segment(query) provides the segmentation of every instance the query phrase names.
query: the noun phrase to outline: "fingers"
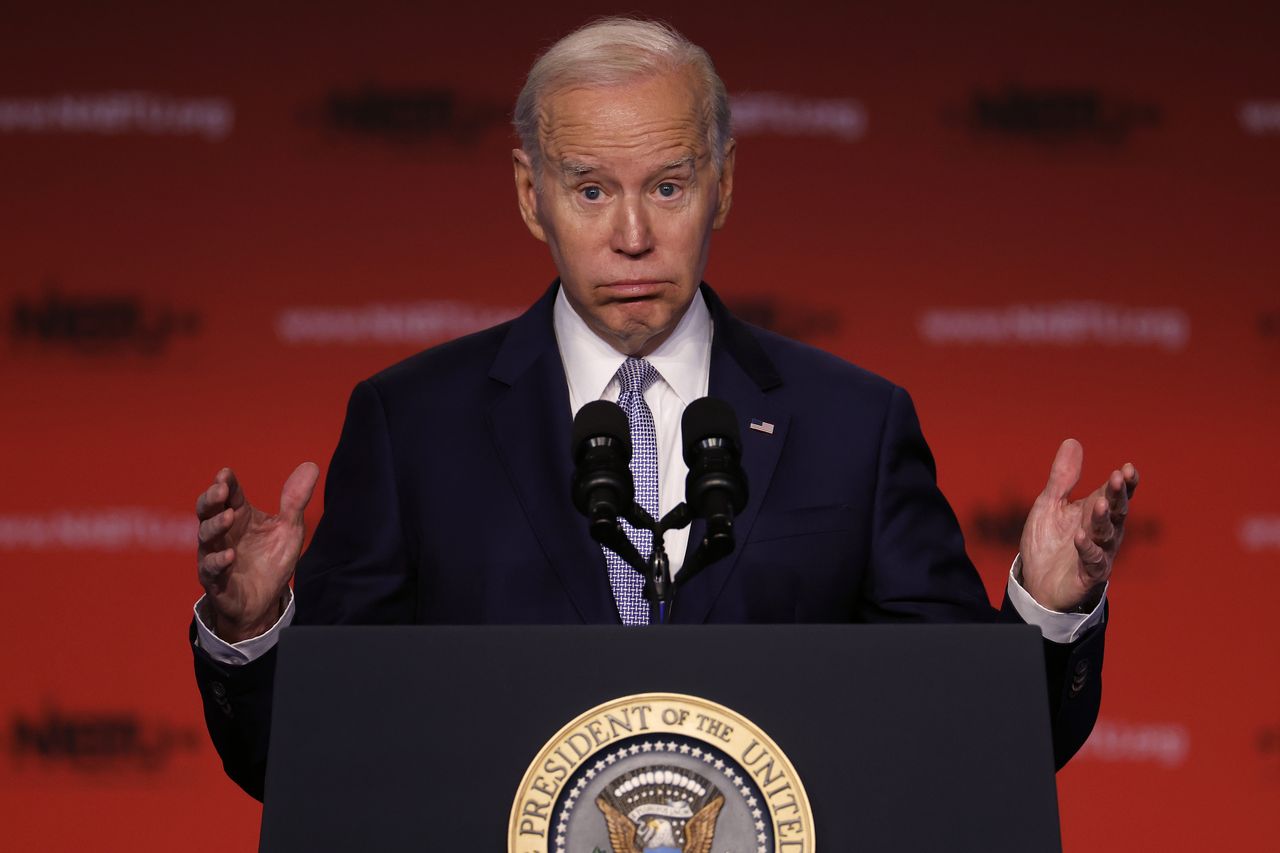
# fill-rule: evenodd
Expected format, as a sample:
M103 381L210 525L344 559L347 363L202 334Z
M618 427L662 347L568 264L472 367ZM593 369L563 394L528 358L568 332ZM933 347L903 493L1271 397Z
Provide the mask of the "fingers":
M219 551L215 551L201 555L198 562L198 574L201 585L207 589L217 584L228 568L235 560L235 549L229 548Z
M221 483L215 482L206 489L198 498L196 504L196 515L202 521L206 520L226 509L227 486Z
M1131 498L1136 490L1139 480L1139 475L1135 466L1131 463L1126 463L1120 470L1125 484L1125 488L1127 497Z
M1110 503L1106 497L1098 496L1089 500L1087 521L1075 534L1074 543L1079 555L1082 571L1092 586L1107 580L1121 529L1113 522Z
M1110 559L1104 548L1090 538L1089 534L1083 528L1076 532L1074 543L1079 555L1083 573L1095 584L1106 580L1109 572Z
M1065 500L1079 481L1083 467L1083 447L1077 440L1069 438L1061 444L1054 459L1046 486L1042 494L1046 497L1056 501Z
M1088 525L1089 539L1107 551L1115 542L1118 526L1114 519L1111 506L1106 498L1100 497L1093 501L1090 510ZM1122 515L1119 523L1123 522Z
M229 468L222 468L215 477L215 483L222 483L226 485L228 491L226 502L228 506L237 509L244 505L246 499L233 470Z
M196 504L196 514L199 520L197 553L199 581L206 589L210 588L234 561L234 550L228 547L226 535L235 521L235 510L246 503L233 471L229 468L222 468L215 476L214 481L198 498Z
M235 510L228 508L221 512L201 522L198 528L198 555L202 556L210 552L222 550L227 547L223 537L233 524L235 517Z
M221 512L227 507L238 508L245 503L245 497L231 468L223 468L215 475L214 482L197 498L196 509L197 516L202 522Z
M1122 468L1113 471L1103 489L1112 522L1117 526L1122 526L1127 515L1129 502L1136 489L1138 482L1138 474L1136 468L1130 463L1126 463Z
M1104 487L1104 498L1111 523L1118 527L1123 525L1128 513L1128 492L1125 479L1120 470L1113 471Z
M1095 585L1104 582L1109 578L1112 562L1122 537L1130 499L1137 487L1138 473L1134 465L1127 463L1119 469L1113 471L1102 488L1085 501L1087 515L1075 537L1075 543L1080 559L1082 571L1090 583Z
M304 462L295 469L286 481L282 490L280 504L280 517L300 521L303 513L312 496L319 477L319 467L313 462Z

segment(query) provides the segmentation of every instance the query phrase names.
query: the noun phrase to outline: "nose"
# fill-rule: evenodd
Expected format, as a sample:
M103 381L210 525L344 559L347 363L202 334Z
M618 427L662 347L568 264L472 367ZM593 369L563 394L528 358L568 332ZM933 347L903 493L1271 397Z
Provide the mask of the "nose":
M649 215L642 199L631 197L623 199L616 207L611 240L611 247L615 252L636 258L643 257L652 251L654 242Z

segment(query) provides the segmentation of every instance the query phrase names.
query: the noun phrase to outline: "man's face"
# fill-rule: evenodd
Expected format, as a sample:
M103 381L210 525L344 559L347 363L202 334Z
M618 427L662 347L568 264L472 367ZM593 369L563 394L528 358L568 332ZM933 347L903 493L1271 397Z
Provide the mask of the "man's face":
M522 151L513 151L520 212L534 236L548 243L568 301L594 332L618 350L629 355L646 356L669 336L692 300L706 267L711 231L723 224L731 203L734 151L730 141L719 176L715 170L698 91L689 73L679 72L646 77L618 86L568 89L550 94L541 105L542 174L537 190L529 157Z

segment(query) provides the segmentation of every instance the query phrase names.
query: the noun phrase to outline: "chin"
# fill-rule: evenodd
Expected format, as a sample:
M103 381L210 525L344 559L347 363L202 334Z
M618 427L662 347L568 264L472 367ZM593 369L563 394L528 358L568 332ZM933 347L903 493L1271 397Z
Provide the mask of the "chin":
M614 348L629 355L635 355L641 352L656 337L662 335L663 330L654 328L641 324L630 324L624 327L611 327L606 330L606 336Z

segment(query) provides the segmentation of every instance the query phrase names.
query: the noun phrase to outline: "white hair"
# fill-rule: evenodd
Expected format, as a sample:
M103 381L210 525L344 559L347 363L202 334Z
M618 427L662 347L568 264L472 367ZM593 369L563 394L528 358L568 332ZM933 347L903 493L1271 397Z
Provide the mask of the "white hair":
M523 149L530 156L536 181L540 175L542 154L538 120L542 100L553 91L578 86L606 86L623 84L642 77L684 69L691 70L701 90L703 115L715 170L720 171L731 132L731 117L727 92L707 52L665 23L626 17L605 17L589 23L559 40L536 60L516 101L513 122Z

